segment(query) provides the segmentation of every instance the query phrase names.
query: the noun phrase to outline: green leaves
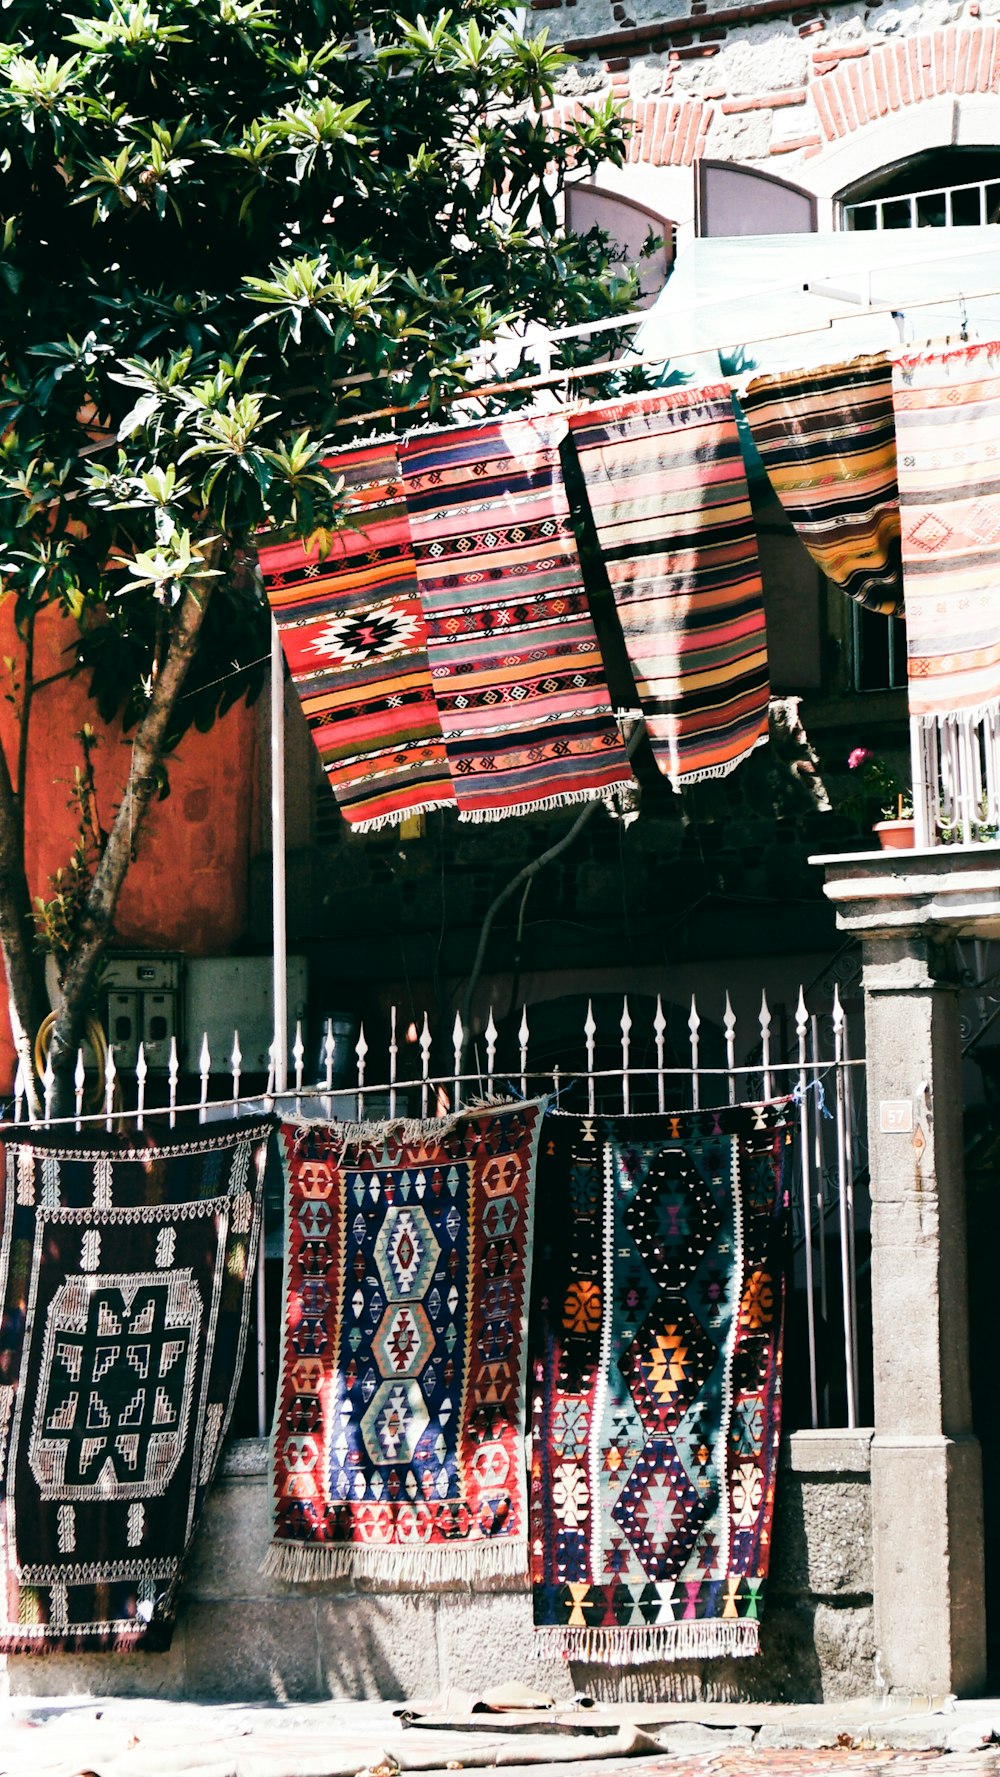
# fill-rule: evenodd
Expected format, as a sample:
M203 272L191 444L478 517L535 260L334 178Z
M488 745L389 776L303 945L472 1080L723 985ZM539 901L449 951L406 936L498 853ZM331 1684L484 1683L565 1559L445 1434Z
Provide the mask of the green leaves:
M161 546L137 554L125 562L130 575L124 582L123 591L148 590L159 603L170 607L179 601L188 582L195 586L204 579L221 577L222 571L206 565L203 555L194 546L188 530L178 531L172 528Z
M0 561L20 617L51 599L80 618L80 652L103 710L142 711L164 614L202 570L205 539L221 539L202 646L238 654L262 616L249 561L262 526L328 535L339 521L340 483L326 462L380 408L420 401L430 417L464 387L484 341L533 319L555 326L628 305L633 287L598 235L572 242L559 229L564 184L623 154L623 129L610 103L557 131L545 106L566 59L543 34L522 36L502 7L473 0L431 12L368 5L362 15L302 0L79 0L74 15L28 0L12 0L0 22L0 332ZM225 694L205 684L194 720L208 722Z

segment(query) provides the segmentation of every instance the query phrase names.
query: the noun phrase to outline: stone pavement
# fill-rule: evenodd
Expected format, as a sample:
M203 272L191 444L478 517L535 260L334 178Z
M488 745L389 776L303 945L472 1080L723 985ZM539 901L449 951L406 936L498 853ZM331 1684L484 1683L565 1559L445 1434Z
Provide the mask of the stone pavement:
M459 1770L503 1768L507 1777L564 1777L612 1777L1000 1777L1000 1701L856 1701L821 1705L621 1704L502 1717L433 1718L437 1725L403 1725L390 1704L339 1701L312 1705L225 1705L143 1699L63 1698L0 1700L0 1777L249 1777L393 1777L396 1772L418 1771L437 1777Z

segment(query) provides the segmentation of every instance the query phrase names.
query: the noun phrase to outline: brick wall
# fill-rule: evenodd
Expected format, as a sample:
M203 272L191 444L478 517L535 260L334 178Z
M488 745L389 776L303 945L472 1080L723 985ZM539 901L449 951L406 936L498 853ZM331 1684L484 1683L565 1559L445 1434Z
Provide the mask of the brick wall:
M629 162L660 167L690 166L698 156L760 163L791 156L807 161L828 146L877 121L946 96L995 95L1000 84L1000 29L988 13L1000 0L977 0L944 8L925 5L813 6L776 17L769 5L708 11L710 0L691 0L690 13L678 22L636 23L637 0L535 0L535 5L560 15L545 20L556 35L569 36L582 61L567 73L557 107L568 117L608 91L622 101L633 126Z

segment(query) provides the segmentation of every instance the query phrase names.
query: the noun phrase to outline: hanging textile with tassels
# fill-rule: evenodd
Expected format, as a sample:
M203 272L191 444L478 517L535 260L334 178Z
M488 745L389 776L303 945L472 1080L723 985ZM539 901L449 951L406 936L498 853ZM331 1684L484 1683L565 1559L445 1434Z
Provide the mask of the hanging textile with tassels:
M752 513L729 387L725 385L633 397L571 415L570 423L656 762L676 787L729 773L768 736L768 673L761 581Z
M558 445L567 432L564 418L513 419L415 436L400 447L404 486L425 617L432 677L461 820L484 821L600 797L631 785L633 777L612 708L583 581L562 475Z
M955 837L968 840L1000 823L1000 461L1000 343L982 343L947 351L904 354L895 362L893 376L907 617L909 708L920 751L920 776L938 802L938 813Z
M161 1141L135 1130L122 1137L21 1128L6 1146L6 1178L0 1187L0 1649L5 1653L162 1650L170 1645L183 1568L229 1425L245 1348L257 1259L271 1118L172 1129Z
M455 799L430 679L423 619L395 446L390 443L343 453L333 466L344 479L347 525L333 534L327 556L307 552L301 541L271 542L259 548L260 567L292 676L321 759L344 816L356 831L374 830L420 811L454 805Z
M787 1200L784 1166L790 1129L786 1103L624 1118L552 1116L546 1122L540 1165L535 1250L532 1475L532 1568L535 1623L543 1650L577 1660L616 1664L756 1654L768 1565L778 1448Z
M901 615L903 603L895 429L892 402L892 368L887 353L858 357L847 363L754 378L740 400L755 444L775 492L803 544L827 578L863 607L888 615Z
M288 1185L283 1347L273 1434L274 1530L265 1570L291 1581L364 1574L387 1582L455 1580L527 1572L527 1500L524 1461L526 1334L537 1147L546 1100L497 1105L426 1123L356 1124L287 1123L281 1129Z

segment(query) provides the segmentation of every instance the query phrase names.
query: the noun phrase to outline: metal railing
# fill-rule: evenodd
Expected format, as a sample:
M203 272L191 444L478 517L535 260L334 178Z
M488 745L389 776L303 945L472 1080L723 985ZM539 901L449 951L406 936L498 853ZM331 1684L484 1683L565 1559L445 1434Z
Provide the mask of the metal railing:
M934 227L979 226L996 223L1000 214L1000 181L995 178L928 189L913 193L880 197L842 205L842 228L852 231Z
M859 1284L868 1274L863 1245L868 1229L863 1059L851 1055L847 1015L835 980L831 997L810 1011L801 987L785 1044L763 993L750 1045L743 1046L729 992L717 1022L705 1017L694 995L686 1015L657 996L651 1016L640 1017L627 995L612 1029L601 1030L590 999L578 1034L560 1045L559 1057L533 1046L532 1020L542 1008L523 1006L515 1028L498 1029L492 1009L480 1028L465 1029L458 1014L447 1037L434 1037L426 1012L420 1024L402 1020L393 1006L378 1039L384 1041L385 1066L372 1067L375 1046L362 1021L348 1044L327 1019L321 1036L318 1078L308 1076L302 1023L296 1024L286 1091L277 1090L278 1066L273 1044L268 1077L256 1092L246 1090L239 1032L220 1070L204 1035L197 1076L182 1077L175 1041L152 1102L149 1070L142 1045L132 1079L125 1078L109 1049L99 1105L88 1109L88 1073L82 1049L76 1060L73 1115L52 1117L55 1083L50 1064L42 1078L42 1116L34 1116L20 1071L6 1134L41 1127L104 1128L172 1126L184 1112L206 1121L263 1110L341 1120L427 1118L497 1097L552 1092L563 1109L609 1114L699 1108L788 1097L793 1101L797 1138L790 1184L794 1251L787 1358L798 1357L802 1383L799 1417L814 1425L856 1424L870 1369L870 1344L859 1329ZM256 1412L258 1436L266 1436L269 1402L268 1357L277 1351L281 1328L270 1323L264 1261L258 1267L256 1306ZM126 1084L135 1102L124 1106Z

